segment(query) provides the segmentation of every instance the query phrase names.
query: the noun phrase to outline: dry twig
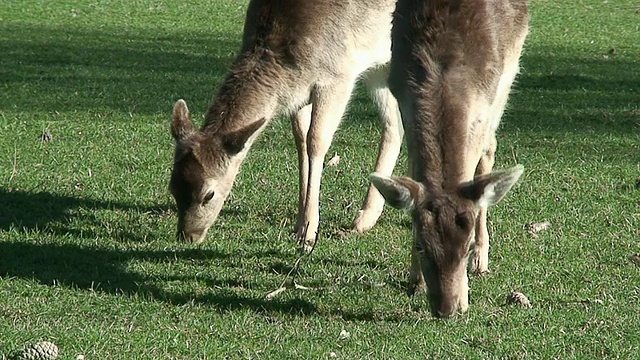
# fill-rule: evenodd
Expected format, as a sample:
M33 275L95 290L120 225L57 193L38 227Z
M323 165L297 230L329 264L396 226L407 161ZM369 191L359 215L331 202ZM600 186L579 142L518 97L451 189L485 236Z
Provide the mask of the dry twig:
M282 293L288 289L307 290L313 290L313 288L308 287L300 285L295 282L295 277L301 264L303 259L307 257L310 257L318 243L318 236L319 232L316 232L312 248L308 253L304 253L298 257L294 265L287 274L281 283L279 288L266 294L265 297L266 300L271 300ZM305 227L308 228L308 223Z
M17 164L17 146L14 146L14 154L12 164L13 166L11 174L8 180L8 183L11 183L14 178L17 174L18 173Z

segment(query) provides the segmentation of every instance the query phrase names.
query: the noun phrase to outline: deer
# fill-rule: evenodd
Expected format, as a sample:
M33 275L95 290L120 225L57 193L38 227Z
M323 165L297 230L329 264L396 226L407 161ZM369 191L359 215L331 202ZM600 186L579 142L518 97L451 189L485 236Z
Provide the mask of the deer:
M177 206L178 219L177 236L179 240L195 243L203 241L219 214L252 144L273 118L282 115L290 117L298 156L299 181L298 212L294 228L298 245L303 252L310 252L314 245L320 221L319 200L323 162L357 81L362 80L370 92L379 110L383 125L375 171L382 174L391 174L399 155L403 134L397 102L388 88L387 83L391 53L391 22L396 0L357 0L347 1L325 0L304 1L294 0L251 0L247 9L240 50L213 101L206 111L203 124L198 130L192 120L186 102L180 98L174 105L170 129L176 143L169 187ZM385 201L374 186L370 185L362 207L352 224L354 231L361 232L371 229L381 214Z
M492 172L497 145L496 132L505 109L512 85L519 70L519 61L528 30L528 0L398 0L392 23L392 55L388 84L399 105L407 144L409 176L389 176L385 174L372 174L370 180L392 207L408 210L412 220L412 249L407 292L410 296L427 292L432 314L444 318L467 311L469 304L468 272L479 274L488 272L489 236L487 225L487 208L499 202L519 179L525 169L519 164L509 169Z

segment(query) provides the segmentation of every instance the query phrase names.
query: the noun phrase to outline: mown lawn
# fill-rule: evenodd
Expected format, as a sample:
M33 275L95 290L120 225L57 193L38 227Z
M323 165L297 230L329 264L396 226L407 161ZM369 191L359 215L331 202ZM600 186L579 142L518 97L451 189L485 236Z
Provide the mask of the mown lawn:
M405 297L410 238L408 216L388 208L376 228L364 235L342 234L358 210L372 169L380 130L374 108L362 89L356 95L330 152L341 155L340 165L324 170L320 243L311 257L303 261L295 281L314 290L288 290L269 302L264 295L279 287L298 257L291 232L297 204L295 148L287 119L275 120L253 147L220 218L204 245L192 246L175 242L174 203L167 189L173 145L168 129L172 104L184 97L199 121L238 48L246 0L193 1L20 1L3 2L0 12L0 354L8 355L25 344L47 339L59 345L63 360L82 354L88 359L272 359L559 358L564 359L637 358L640 353L640 264L633 256L640 248L640 108L640 7L624 0L531 1L531 31L522 61L523 69L500 130L497 169L522 163L527 169L519 185L489 214L492 235L490 275L471 278L471 308L467 314L445 321L432 318L425 297ZM531 309L503 305L511 290L523 291L534 305ZM532 237L523 227L526 223L551 221L551 228ZM404 152L396 172L401 174L406 167Z

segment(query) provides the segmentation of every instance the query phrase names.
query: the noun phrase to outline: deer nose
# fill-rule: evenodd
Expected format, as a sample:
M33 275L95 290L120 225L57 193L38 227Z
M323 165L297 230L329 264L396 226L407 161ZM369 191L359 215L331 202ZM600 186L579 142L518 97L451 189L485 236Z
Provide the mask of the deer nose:
M197 244L198 243L202 242L206 236L207 232L208 231L178 231L177 235L178 241Z
M440 305L439 309L437 311L436 315L440 318L448 318L452 316L456 311L458 307L457 301L443 301Z
M437 313L437 317L445 319L451 317L454 311L447 310L443 311L444 310L438 310Z

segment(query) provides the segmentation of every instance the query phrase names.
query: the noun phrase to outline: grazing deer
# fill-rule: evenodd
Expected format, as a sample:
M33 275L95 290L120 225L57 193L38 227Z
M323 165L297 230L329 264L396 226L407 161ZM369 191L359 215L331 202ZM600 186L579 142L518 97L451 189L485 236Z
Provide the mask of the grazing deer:
M496 147L495 133L503 113L512 84L519 69L519 59L528 29L528 0L399 0L393 17L392 46L389 85L399 104L408 145L410 177L390 177L373 173L371 180L391 206L410 210L413 222L413 240L409 285L409 294L428 291L433 313L446 318L457 311L464 312L468 307L468 288L467 265L472 272L480 273L488 271L489 238L486 221L488 207L500 201L521 176L524 167L517 166L508 170L491 173Z
M397 102L387 87L388 65L391 54L391 20L396 0L357 0L347 1L325 0L302 1L298 0L252 0L248 6L241 49L213 104L208 109L203 127L198 131L191 120L186 103L181 99L174 105L171 131L176 143L170 188L178 207L178 237L188 242L201 242L216 219L252 144L271 119L280 114L290 114L298 153L299 173L299 203L296 227L298 242L306 252L313 247L319 224L319 192L324 159L357 80L362 76L380 110L384 127L375 172L391 175L399 153L403 134ZM355 230L364 231L374 225L382 210L384 199L371 185L362 209L353 224Z

